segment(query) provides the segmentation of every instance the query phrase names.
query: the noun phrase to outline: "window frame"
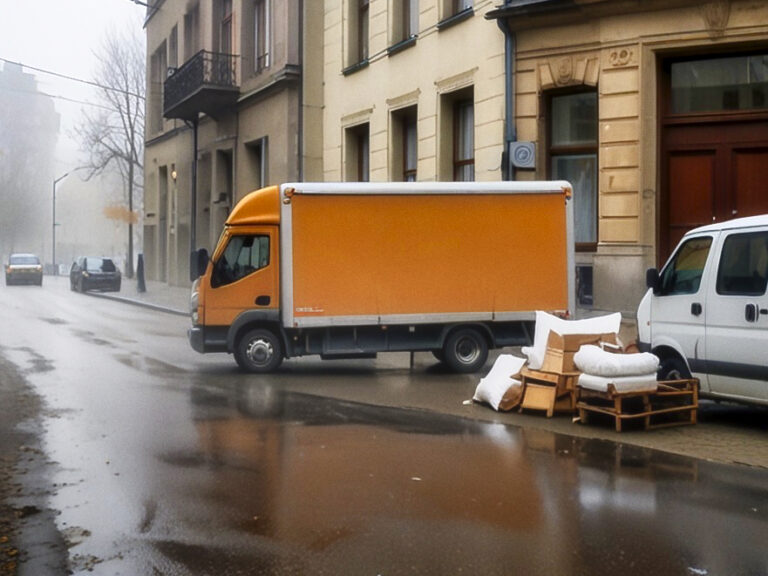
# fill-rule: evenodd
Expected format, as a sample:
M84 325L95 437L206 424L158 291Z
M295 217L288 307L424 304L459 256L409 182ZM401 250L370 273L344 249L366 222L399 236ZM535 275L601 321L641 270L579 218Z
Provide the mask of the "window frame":
M600 202L599 181L599 154L600 150L599 133L599 93L596 86L586 89L582 85L575 89L559 90L553 90L546 93L546 170L549 178L554 178L554 166L553 162L555 158L585 156L594 155L595 168L594 177L594 202L595 208L594 215L595 223L594 232L595 236L594 241L586 242L575 242L575 252L596 252L599 241L600 226L599 207ZM595 140L593 144L553 145L553 131L555 124L553 117L553 99L560 97L574 96L580 94L593 94L595 99Z
M261 233L233 234L228 240L227 245L221 253L218 259L214 262L210 282L213 289L231 285L255 273L268 268L271 264L271 239L269 234ZM259 248L258 256L259 260L254 267L243 267L243 274L235 273L222 277L226 272L223 268L222 262L227 261L228 267L230 263L226 260L227 252L235 241L239 241L244 239L252 239L248 261L252 264L253 258L253 244L258 242ZM245 241L239 247L233 268L240 266L241 257L244 251ZM266 252L266 262L262 256Z
M267 69L271 66L271 47L272 37L271 14L271 0L253 0L252 4L253 12L253 17L252 21L253 29L253 73L258 74ZM258 26L260 22L263 23L263 27Z
M744 232L735 232L727 235L723 241L716 275L715 288L717 294L723 296L764 296L766 292L766 285L768 277L768 263L765 259L768 254L768 231L763 230ZM762 262L759 254L752 273L747 276L725 275L726 270L735 268L732 264L740 263L743 255L750 257L752 248L759 249L759 245L750 243L752 238L763 239L763 245ZM743 241L749 242L749 253L743 248L736 247L737 254L732 254L729 250L734 242ZM762 282L762 288L747 290L747 283L742 279L750 279L752 287L759 286ZM736 288L729 287L737 277L743 282ZM753 263L750 258L750 262L744 262L749 270L753 268ZM762 265L762 275L757 271L757 263Z
M689 295L698 293L701 288L701 283L706 265L710 257L714 243L714 237L710 235L703 235L690 238L681 244L659 274L658 291L659 296ZM696 242L707 242L706 253L701 263L701 267L697 270L699 274L697 278L687 278L685 282L696 282L695 289L687 290L675 290L671 289L677 284L667 285L672 282L671 278L676 274L678 270L677 266L678 260L688 246Z
M476 177L475 164L475 114L474 93L473 96L468 98L459 98L453 102L453 181L475 181ZM464 121L463 111L470 107L472 111L472 124L471 131L464 136L471 140L471 156L463 157L460 143L465 120ZM459 179L459 176L466 167L471 167L471 178L467 180L463 178Z

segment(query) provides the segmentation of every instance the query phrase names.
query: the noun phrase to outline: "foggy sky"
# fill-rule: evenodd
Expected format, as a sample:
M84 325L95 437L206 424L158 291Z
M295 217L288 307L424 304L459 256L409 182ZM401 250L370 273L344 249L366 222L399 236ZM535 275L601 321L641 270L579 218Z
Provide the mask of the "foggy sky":
M0 58L75 77L90 80L96 64L93 54L108 31L128 26L141 28L146 9L128 0L0 0ZM54 98L54 104L61 117L61 131L54 165L58 172L65 172L77 164L77 143L71 139L72 128L80 116L82 109L90 107ZM36 75L39 90L54 95L82 101L95 101L95 88L31 70L24 70Z

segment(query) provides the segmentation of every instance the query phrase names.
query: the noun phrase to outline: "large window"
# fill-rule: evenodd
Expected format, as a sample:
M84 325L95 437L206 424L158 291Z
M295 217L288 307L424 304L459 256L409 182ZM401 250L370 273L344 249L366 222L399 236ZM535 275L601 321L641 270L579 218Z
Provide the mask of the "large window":
M735 56L674 62L670 66L671 96L671 112L676 114L681 113L696 113L751 110L768 108L768 53L759 55Z
M577 250L595 250L597 243L598 206L597 183L598 172L597 151L598 146L597 95L594 91L571 94L553 95L550 100L549 128L549 139L550 173L552 178L567 180L573 185L574 197L575 240Z
M221 257L214 263L211 284L214 288L232 283L241 279L256 271L268 266L270 261L270 245L269 236L256 236L244 235L242 236L233 236L229 241Z
M259 72L270 66L270 51L271 37L270 14L270 0L254 0L253 8L254 12L253 24L254 28L253 39L253 49L254 71Z
M163 107L164 85L167 74L167 51L166 44L164 41L152 55L150 59L150 79L149 102L149 127L150 133L157 133L163 131Z
M196 4L184 15L184 60L187 61L200 50L200 29L199 6Z
M456 101L454 105L454 161L453 180L458 181L475 181L474 136L474 105L471 99Z
M221 18L219 42L219 52L226 54L231 54L233 45L232 16L232 0L222 0L221 5Z

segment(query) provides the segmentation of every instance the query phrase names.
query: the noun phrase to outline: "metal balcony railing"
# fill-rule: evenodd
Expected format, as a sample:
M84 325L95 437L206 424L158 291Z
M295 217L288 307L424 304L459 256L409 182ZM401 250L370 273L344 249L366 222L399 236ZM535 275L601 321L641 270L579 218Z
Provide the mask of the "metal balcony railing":
M214 114L223 107L234 104L239 90L236 81L236 55L220 53L201 50L176 70L171 69L165 82L164 97L164 117L191 119L199 113Z

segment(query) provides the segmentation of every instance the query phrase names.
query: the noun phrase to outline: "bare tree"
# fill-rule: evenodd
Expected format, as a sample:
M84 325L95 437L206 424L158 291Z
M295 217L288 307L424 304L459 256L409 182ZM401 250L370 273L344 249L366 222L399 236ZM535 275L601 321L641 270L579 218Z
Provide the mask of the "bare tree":
M119 33L114 31L106 35L96 55L97 65L93 80L99 87L100 107L94 112L84 112L83 119L75 130L80 139L82 150L87 154L86 165L88 180L109 170L117 170L122 177L128 202L128 212L122 217L128 224L128 251L125 274L129 277L133 277L134 225L139 221L134 208L134 194L143 188L143 154L145 111L145 42L138 30L131 27Z

